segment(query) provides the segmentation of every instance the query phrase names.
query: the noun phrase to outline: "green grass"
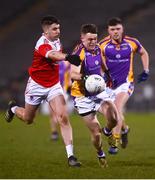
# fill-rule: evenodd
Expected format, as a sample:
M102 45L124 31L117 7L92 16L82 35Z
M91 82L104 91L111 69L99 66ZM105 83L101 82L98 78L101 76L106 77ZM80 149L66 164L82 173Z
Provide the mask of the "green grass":
M79 179L85 178L90 179L127 178L139 178L148 179L155 178L155 134L154 130L155 124L155 114L128 114L126 118L131 130L129 137L130 141L127 149L120 149L119 154L111 156L107 152L108 148L106 139L103 135L103 142L109 166L106 170L99 167L96 157L96 153L91 143L89 133L79 116L75 115L71 115L71 123L73 127L74 139L74 147L76 155L82 163L82 168L68 168L65 149L61 138L59 141L55 142L50 141L50 131L48 117L42 116L37 116L35 123L32 125L26 125L16 119L10 124L6 123L3 119L3 114L0 114L0 178L18 178L29 178L38 179L42 178L47 179L61 178L66 179ZM104 122L100 116L99 116L100 121L103 126Z

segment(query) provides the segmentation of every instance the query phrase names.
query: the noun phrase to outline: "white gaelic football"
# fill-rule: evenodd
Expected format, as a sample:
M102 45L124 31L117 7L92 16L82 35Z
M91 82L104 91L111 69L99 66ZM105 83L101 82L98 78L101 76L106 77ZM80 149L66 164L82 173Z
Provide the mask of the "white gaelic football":
M104 80L100 75L94 74L92 75L91 75L87 78L85 83L85 87L88 92L92 94L99 93L105 90L106 84Z

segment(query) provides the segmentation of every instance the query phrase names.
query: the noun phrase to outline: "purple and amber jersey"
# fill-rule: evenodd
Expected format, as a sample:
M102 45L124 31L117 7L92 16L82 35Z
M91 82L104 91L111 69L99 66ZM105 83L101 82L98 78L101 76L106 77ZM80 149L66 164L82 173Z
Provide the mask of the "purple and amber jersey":
M133 60L135 52L139 52L141 50L142 46L138 40L134 38L127 36L125 36L120 44L116 44L112 43L110 36L109 36L105 38L99 43L102 50L103 56L105 57L105 61L107 66L110 71L111 76L113 80L115 88L126 82L131 82L131 84L134 80L133 71Z
M97 44L93 51L89 51L82 45L84 44L81 44L77 46L74 51L73 54L79 55L81 60L82 60L81 65L81 72L83 75L83 76L87 75L96 74L101 75L102 65L103 61L102 60L102 55L100 47ZM77 81L75 80L72 85L71 91L71 95L75 97L84 96L86 95L86 93L84 89L84 85L82 81Z
M62 60L59 64L59 73L60 83L63 88L64 85L64 77L66 70L66 66L64 62Z
M64 90L67 91L68 87L69 89L70 83L70 65L66 64L68 65L66 65L65 61L60 61L59 66L59 73L60 83Z

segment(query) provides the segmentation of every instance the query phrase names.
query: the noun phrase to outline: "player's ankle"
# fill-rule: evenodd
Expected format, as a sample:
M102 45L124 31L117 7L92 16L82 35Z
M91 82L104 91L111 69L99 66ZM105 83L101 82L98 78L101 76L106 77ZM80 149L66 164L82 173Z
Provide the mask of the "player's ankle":
M100 157L105 157L105 152L104 154L103 150L99 150L98 152L97 150L97 156Z
M113 133L113 137L116 139L120 139L120 134L115 133L114 135Z
M12 113L14 113L15 115L16 108L19 106L13 106L11 109Z
M112 135L112 130L106 127L104 127L103 130L104 132L103 133L108 136Z

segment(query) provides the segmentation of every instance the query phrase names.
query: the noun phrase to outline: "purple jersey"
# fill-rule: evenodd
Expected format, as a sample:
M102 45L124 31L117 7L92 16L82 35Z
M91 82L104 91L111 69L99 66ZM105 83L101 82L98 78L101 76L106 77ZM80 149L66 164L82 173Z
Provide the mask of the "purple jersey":
M102 59L101 50L99 46L97 44L94 50L90 52L82 45L84 44L80 44L74 52L74 54L79 55L81 60L82 60L81 71L84 77L86 75L96 74L101 75ZM82 81L74 81L72 85L72 93L71 91L72 96L79 96L86 95L84 90L83 83Z
M67 91L70 86L71 81L70 76L70 64L68 62L64 61L60 61L59 64L60 69L59 67L59 73L60 83L63 88L63 89Z
M133 74L133 60L134 54L135 52L139 52L142 46L138 40L137 39L126 36L125 36L120 44L114 44L110 38L111 37L106 38L100 42L101 50L102 48L103 56L105 57L106 63L107 66L110 71L111 76L113 80L115 88L126 82L133 82L134 79Z
M82 63L82 70L84 75L89 75L96 74L101 75L102 57L101 59L101 50L97 45L94 51L95 52L90 52L85 49L85 57ZM80 55L79 53L78 55Z
M59 64L59 73L60 83L63 88L64 85L64 78L66 70L66 66L64 62L62 60Z

